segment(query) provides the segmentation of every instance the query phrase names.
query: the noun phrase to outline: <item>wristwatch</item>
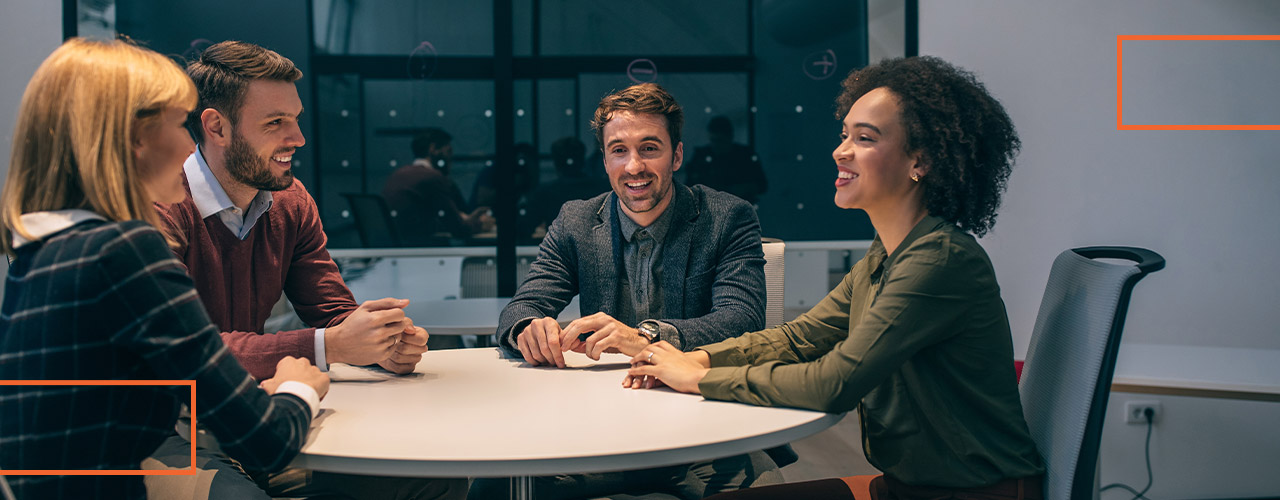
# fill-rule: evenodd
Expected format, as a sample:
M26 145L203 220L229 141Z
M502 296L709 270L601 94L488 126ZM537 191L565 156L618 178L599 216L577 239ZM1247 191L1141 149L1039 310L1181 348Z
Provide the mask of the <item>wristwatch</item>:
M651 344L660 340L660 331L658 323L653 320L644 320L637 327L639 335L646 339Z

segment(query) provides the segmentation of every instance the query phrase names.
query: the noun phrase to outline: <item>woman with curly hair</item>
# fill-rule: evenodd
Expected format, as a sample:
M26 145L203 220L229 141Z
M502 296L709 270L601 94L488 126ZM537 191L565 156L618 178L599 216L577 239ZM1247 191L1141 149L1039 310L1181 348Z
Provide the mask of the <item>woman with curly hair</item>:
M635 356L624 385L636 389L660 384L713 399L837 412L858 410L867 460L885 474L770 486L726 494L722 498L971 498L1041 499L1044 468L1024 421L1013 366L1013 349L1007 315L989 258L974 237L991 229L1019 142L1008 114L972 74L933 57L914 57L886 61L849 74L837 101L842 140L832 154L836 166L835 205L865 211L878 233L867 254L816 307L791 322L684 353L660 341Z

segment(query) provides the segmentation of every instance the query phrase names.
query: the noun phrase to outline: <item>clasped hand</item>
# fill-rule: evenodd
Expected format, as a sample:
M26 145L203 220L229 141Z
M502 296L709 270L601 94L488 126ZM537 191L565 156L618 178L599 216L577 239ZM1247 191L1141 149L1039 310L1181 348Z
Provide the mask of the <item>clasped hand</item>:
M659 387L665 385L680 392L700 394L699 383L710 370L710 357L705 351L697 350L686 353L681 351L665 341L660 341L645 348L633 356L630 368L622 383L623 387L635 389Z
M555 318L547 317L532 320L517 336L517 346L525 360L535 366L546 364L562 368L566 367L563 353L570 350L585 354L593 360L599 360L602 353L620 353L633 356L649 345L646 339L635 329L601 312L572 321L562 329ZM584 339L578 338L589 333Z
M412 372L426 350L428 333L420 327L414 326L412 320L405 316L403 309L410 302L406 299L385 298L364 302L340 324L325 330L325 356L330 363L340 362L358 366L377 364L387 370L399 374Z

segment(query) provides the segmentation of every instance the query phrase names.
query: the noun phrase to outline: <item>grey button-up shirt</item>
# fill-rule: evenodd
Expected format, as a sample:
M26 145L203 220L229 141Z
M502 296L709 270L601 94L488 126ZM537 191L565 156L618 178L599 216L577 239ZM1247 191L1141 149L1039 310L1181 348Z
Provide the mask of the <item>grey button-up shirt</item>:
M672 217L670 207L647 227L642 227L626 215L620 203L614 207L618 214L623 245L622 253L626 275L619 278L623 297L631 297L630 301L622 300L616 319L634 327L644 320L662 318L668 316L663 309L663 291L661 287L663 273L662 262L663 242L669 230ZM673 325L658 321L661 339L670 342L678 348L682 348L677 331Z

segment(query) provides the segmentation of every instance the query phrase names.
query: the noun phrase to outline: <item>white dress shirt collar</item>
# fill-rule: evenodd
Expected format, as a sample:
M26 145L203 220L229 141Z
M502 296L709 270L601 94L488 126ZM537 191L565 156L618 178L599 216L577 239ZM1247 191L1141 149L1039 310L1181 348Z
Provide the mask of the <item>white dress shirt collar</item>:
M232 202L206 162L201 150L197 149L184 164L183 168L187 178L193 201L202 219L218 215L231 232L241 239L245 238L257 221L273 205L273 197L270 191L260 190L250 204L247 211L242 212Z
M67 210L45 211L22 214L19 218L24 229L31 234L34 240L28 240L15 232L11 233L13 240L13 248L18 248L32 241L41 239L87 220L106 220L104 217L94 212L80 209L65 209Z

